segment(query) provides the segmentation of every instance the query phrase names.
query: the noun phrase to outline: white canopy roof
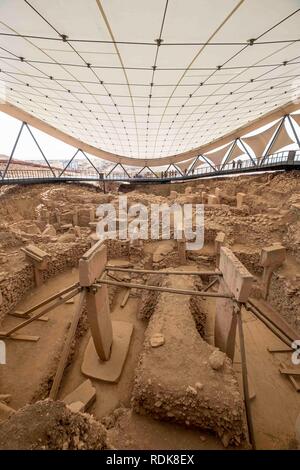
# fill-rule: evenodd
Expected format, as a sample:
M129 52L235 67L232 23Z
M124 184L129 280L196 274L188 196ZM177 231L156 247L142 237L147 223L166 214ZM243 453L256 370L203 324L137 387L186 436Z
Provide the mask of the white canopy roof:
M292 100L295 96L300 63L299 30L300 9L298 0L228 0L222 2L218 0L71 0L1 0L0 5L0 78L6 86L6 100L51 125L89 144L112 153L143 159L179 154L208 143Z

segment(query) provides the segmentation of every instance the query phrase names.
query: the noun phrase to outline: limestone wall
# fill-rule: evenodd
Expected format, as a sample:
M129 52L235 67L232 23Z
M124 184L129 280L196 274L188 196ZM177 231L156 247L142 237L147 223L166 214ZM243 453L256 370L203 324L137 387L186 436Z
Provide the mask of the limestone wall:
M300 333L300 281L292 283L288 280L279 276L279 275L273 273L271 280L270 288L268 298L268 302L277 309L286 321L294 328Z
M0 290L2 293L3 300L0 309L0 324L6 314L13 309L27 292L34 287L34 274L32 266L24 260L24 264L23 264L13 272L0 280ZM50 244L40 245L40 248L51 254L51 259L49 262L48 269L43 272L43 279L45 280L58 274L66 269L77 265L78 262L83 253L89 248L89 242L81 239L73 243L59 244Z

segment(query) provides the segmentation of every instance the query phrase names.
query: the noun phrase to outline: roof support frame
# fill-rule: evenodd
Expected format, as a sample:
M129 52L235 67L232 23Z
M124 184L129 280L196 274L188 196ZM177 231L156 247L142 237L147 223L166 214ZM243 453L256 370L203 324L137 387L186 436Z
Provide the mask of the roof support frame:
M78 148L70 160L67 164L63 169L61 173L60 172L59 176L60 178L72 162L78 153L79 151L79 150Z
M121 162L120 165L128 177L129 179L130 177L130 176L126 169L125 168Z
M266 149L264 151L264 155L261 160L260 165L262 165L265 160L268 156L268 153L269 151L272 147L276 140L279 133L281 129L284 124L285 118L286 120L287 115L285 115L281 120L281 121L274 135Z
M25 124L23 121L22 123L17 136L11 153L5 168L3 173L2 176L3 181L5 177L9 167L15 151L19 140L23 130Z
M106 177L108 177L120 163L116 163L109 172L110 173L107 173Z
M199 157L200 156L204 159L207 164L215 171L217 171L216 167L212 164L210 162L205 156L206 155L201 154L203 155L200 155L199 154L198 159Z
M95 170L96 172L99 176L100 178L100 173L98 169L96 167L88 157L84 151L80 149L79 150L85 157L90 164Z
M195 159L187 172L187 174L189 174L193 171L196 164L199 159L200 155L197 155Z
M145 168L148 168L151 173L152 173L157 179L158 177L155 173L151 168L150 166L149 168L148 164Z
M25 122L24 124L31 136L39 150L47 164L47 165L51 171L54 177L56 177L56 175L49 162L42 150L30 128L28 124Z
M256 165L257 167L257 164L246 147L244 143L241 139L240 136L237 140L239 141L243 148L245 152L249 157L253 163L255 167Z
M300 149L300 140L298 135L295 129L294 125L290 116L291 115L287 115L287 119L290 124L292 130L298 146Z
M227 156L223 164L222 164L220 169L222 170L227 163L232 154L232 153L234 149L237 144L238 138L236 138L233 143Z

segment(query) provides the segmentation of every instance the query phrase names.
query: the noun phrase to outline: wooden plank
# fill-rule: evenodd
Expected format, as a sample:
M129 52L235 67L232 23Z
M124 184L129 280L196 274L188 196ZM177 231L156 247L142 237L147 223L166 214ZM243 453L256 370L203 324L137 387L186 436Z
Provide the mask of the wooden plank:
M267 351L271 353L292 353L294 350L285 346L281 347L277 346L279 347L267 347Z
M294 387L297 392L300 392L300 384L299 380L292 375L288 374L286 375ZM281 363L280 362L280 368L279 370L281 373L280 369L284 369L283 370L286 368L285 364Z
M6 336L10 336L14 333L22 328L23 328L38 318L42 317L45 314L59 306L65 303L65 300L66 299L71 298L78 294L80 290L79 286L78 288L77 288L73 291L70 292L65 298L65 299L61 299L56 300L56 302L47 306L38 313L37 313L28 319L23 321L22 323L12 328L8 331L6 332Z
M25 311L24 310L24 314L28 315L34 311L47 304L62 296L64 294L73 290L79 286L79 283L76 283L72 285L53 295L40 302L32 307L31 307Z
M9 315L18 318L29 319L30 317L31 316L23 312L19 311L13 311L15 312L10 312ZM47 317L40 317L42 318L37 318L37 321L41 321L46 322L50 319Z
M0 333L0 338L2 338L6 340L8 339L15 340L27 341L31 342L35 342L39 340L41 338L38 336L26 335L16 334L12 334L9 336L7 336L7 333L2 331Z
M286 367L280 367L279 370L281 374L294 375L300 375L300 367L297 369Z
M251 304L258 310L271 322L283 333L292 341L298 339L299 335L284 319L269 303L262 299L251 298L249 298L249 303Z
M118 282L112 281L105 279L100 279L99 282L94 284L94 286L101 286L101 284L113 285L122 287L126 287L139 289L152 291L156 291L168 293L172 293L184 295L191 295L203 297L229 298L232 299L232 295L231 294L212 292L207 292L194 290L190 290L170 288L162 287L158 286L137 284L130 282ZM156 272L159 273L159 271Z
M127 289L127 290L121 303L121 308L124 308L128 300L130 295L131 289Z
M61 355L53 382L50 392L49 397L54 400L57 398L58 393L62 378L67 362L72 342L75 335L77 326L81 315L85 300L86 296L86 290L82 290L80 296L79 301L76 309L69 329L66 337Z

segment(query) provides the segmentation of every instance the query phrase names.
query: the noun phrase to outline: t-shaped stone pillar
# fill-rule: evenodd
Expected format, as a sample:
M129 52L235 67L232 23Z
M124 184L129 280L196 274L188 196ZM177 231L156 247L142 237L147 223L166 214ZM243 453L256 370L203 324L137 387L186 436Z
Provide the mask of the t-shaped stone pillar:
M92 335L85 352L82 367L82 373L90 377L111 382L115 382L119 379L126 357L128 351L133 328L132 324L125 322L111 322L107 284L101 283L100 277L104 275L107 261L107 247L101 239L91 247L83 256L79 262L79 280L81 287L86 290L86 297L87 313Z
M82 257L79 262L79 279L81 287L88 287L86 296L87 300L87 314L93 337L96 350L100 359L104 361L108 360L110 356L110 351L112 343L112 327L110 314L107 287L105 284L100 287L91 287L101 275L105 269L107 261L107 247L103 244L98 242L89 250Z
M231 294L235 301L242 303L246 302L250 294L253 281L253 277L244 266L236 257L231 250L225 247L220 247L220 259L219 268L223 276L220 280L219 291L220 294ZM234 309L234 305L232 299L218 298L216 302L215 333L215 346L220 348L224 352L233 360L234 356L237 319Z
M43 280L41 271L46 270L48 266L48 262L50 257L50 255L44 251L33 245L29 245L25 248L20 248L25 254L27 260L33 265L34 269L35 283L38 288L42 284Z
M262 248L261 254L260 263L264 268L262 279L262 294L264 299L267 299L268 294L272 275L274 269L282 265L286 258L286 252L285 248L279 242L268 247Z

